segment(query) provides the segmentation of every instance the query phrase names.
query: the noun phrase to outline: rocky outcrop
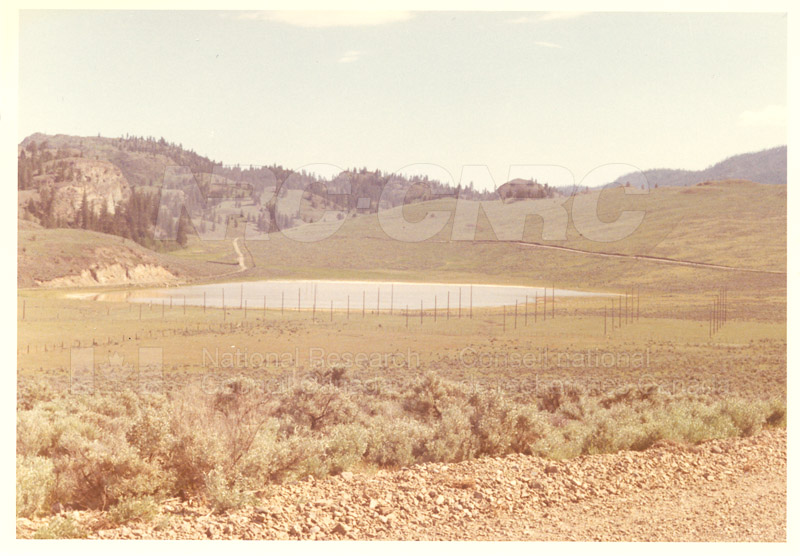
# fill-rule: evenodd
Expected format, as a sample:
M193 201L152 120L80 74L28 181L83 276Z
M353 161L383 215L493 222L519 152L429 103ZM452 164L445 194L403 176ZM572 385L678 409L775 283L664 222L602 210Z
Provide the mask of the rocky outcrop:
M64 276L45 281L37 281L37 286L54 288L67 287L87 287L107 285L125 285L163 283L168 283L173 281L177 278L169 271L163 267L151 264L137 264L133 266L125 266L118 263L107 265L93 265L76 275Z
M71 255L55 254L48 256L43 254L34 258L38 263L34 270L27 270L31 265L30 257L25 252L20 264L20 273L25 269L30 285L49 288L88 287L111 285L169 284L178 281L178 270L164 262L163 258L132 243L125 245L108 245L93 247L82 247L77 253L71 244L65 243L65 251L73 251ZM46 258L47 264L42 263L42 258ZM95 234L94 239L102 236Z
M60 182L56 182L49 178L46 183L39 184L52 187L54 192L54 215L67 221L74 221L76 215L81 208L85 194L89 210L98 215L104 208L111 214L115 212L117 204L128 199L131 194L131 188L127 180L119 169L112 163L105 161L76 158L69 158L56 161L68 167L67 173L72 179Z
M504 203L507 199L521 199L542 198L548 196L548 190L543 186L537 182L531 180L515 179L501 185L497 190L497 194Z

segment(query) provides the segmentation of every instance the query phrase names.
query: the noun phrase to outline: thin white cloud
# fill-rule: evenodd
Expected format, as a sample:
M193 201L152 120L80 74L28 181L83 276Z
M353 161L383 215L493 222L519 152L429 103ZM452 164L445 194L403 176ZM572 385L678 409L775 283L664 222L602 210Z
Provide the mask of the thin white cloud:
M580 17L585 15L590 12L574 11L570 11L566 12L547 12L538 17L538 21L548 21L570 19Z
M778 126L782 127L787 125L787 119L788 115L786 106L780 105L769 105L759 110L747 111L740 113L738 124L742 126Z
M551 48L562 48L562 46L557 44L545 41L535 41L535 44L542 47Z
M412 12L405 11L273 11L271 12L249 12L238 15L242 19L257 19L276 22L296 26L310 28L373 26L409 21L413 16Z
M573 12L547 12L531 15L524 15L507 20L507 23L514 24L521 24L537 22L551 21L571 19L583 16L591 12L571 11Z
M361 55L361 51L351 50L346 52L339 58L338 63L350 63L355 61L359 59Z

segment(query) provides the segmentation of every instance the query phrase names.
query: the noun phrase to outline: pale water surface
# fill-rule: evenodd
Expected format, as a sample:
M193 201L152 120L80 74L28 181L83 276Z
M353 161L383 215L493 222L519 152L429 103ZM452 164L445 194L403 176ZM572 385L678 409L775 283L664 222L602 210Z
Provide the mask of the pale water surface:
M124 298L132 302L161 304L165 302L180 306L184 303L190 305L237 308L246 306L252 309L279 309L282 305L286 310L309 309L315 307L320 310L329 309L332 302L334 310L345 310L349 306L352 311L361 309L387 311L420 308L420 302L424 309L445 308L449 305L452 311L471 307L495 307L526 303L533 303L537 297L541 301L545 293L545 288L484 284L462 284L313 280L267 280L196 285L124 292ZM602 293L547 288L547 297L551 298L554 292L556 297L601 296L607 295ZM119 294L98 294L97 299L119 299Z

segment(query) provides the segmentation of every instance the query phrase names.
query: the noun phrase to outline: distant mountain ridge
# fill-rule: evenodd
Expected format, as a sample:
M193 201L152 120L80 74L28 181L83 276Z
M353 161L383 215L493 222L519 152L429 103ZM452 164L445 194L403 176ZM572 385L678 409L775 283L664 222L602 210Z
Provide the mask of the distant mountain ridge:
M714 181L730 179L745 180L763 184L787 184L787 146L784 145L760 151L732 156L703 170L693 171L674 169L651 169L640 173L636 172L623 175L612 183L627 184L637 187L670 186L685 186L692 185L706 181Z

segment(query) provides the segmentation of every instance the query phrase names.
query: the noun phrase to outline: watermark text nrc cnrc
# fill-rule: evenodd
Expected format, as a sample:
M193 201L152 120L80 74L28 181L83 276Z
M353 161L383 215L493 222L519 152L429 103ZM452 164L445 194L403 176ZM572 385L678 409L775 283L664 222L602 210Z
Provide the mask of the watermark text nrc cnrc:
M349 367L380 369L420 368L422 359L420 353L409 348L396 351L346 351L330 350L320 347L277 351L233 347L226 349L203 347L202 352L202 366L208 368L231 369L288 368L306 365L312 368ZM569 351L555 350L545 347L533 350L521 350L501 351L467 347L459 350L450 360L459 367L465 369L515 368L526 369L540 368L603 369L615 368L642 369L650 367L650 351L618 351L593 348Z

